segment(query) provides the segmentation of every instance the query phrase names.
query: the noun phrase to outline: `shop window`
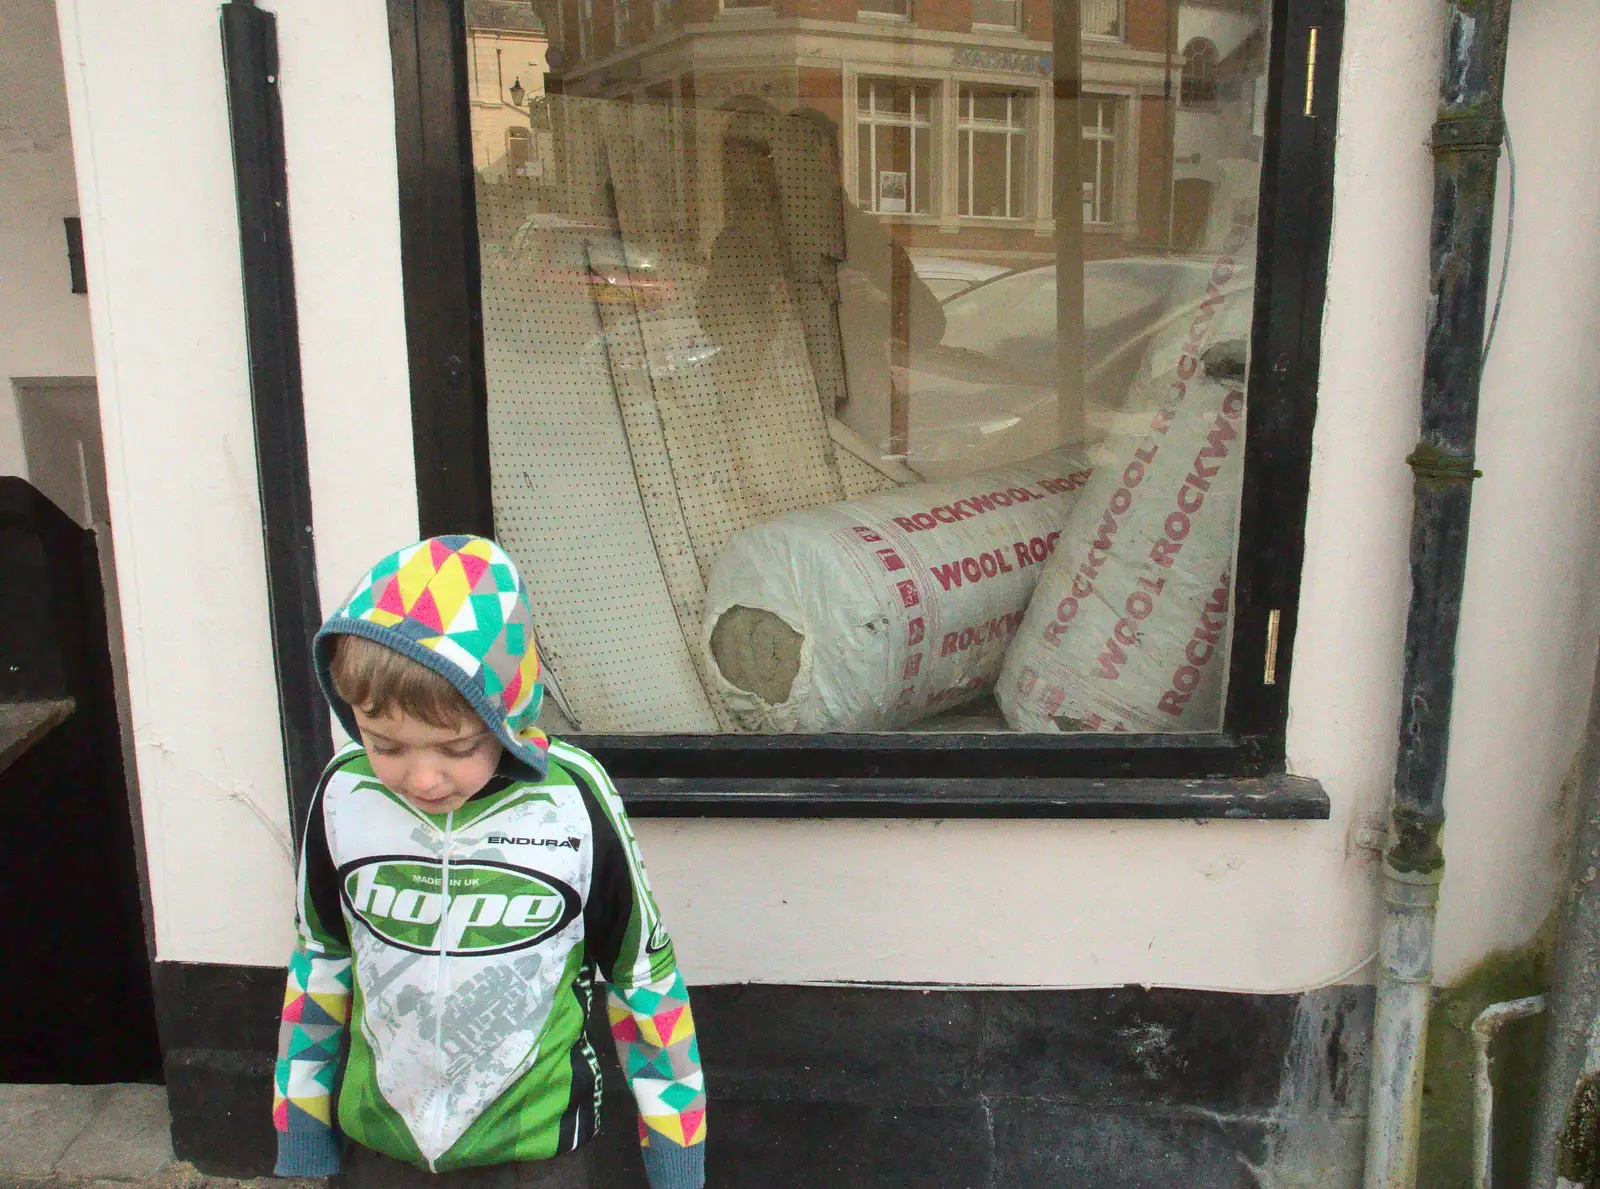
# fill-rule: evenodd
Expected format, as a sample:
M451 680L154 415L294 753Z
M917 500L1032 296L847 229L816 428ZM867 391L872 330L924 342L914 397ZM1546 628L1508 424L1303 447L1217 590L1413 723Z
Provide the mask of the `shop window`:
M864 79L859 82L857 99L858 199L863 208L878 214L928 214L931 208L932 142L933 86L896 80Z
M1027 113L1033 94L962 86L959 97L958 138L958 194L961 214L965 216L1012 219L1024 218L1027 171Z
M1088 227L1105 227L1117 222L1118 183L1117 179L1119 99L1085 95L1080 102L1080 115L1082 123L1081 176L1084 222Z
M1159 105L1144 61L1124 64L1085 44L1105 92L1055 100L1049 86L946 84L910 75L916 56L891 29L875 42L857 26L834 47L857 65L800 72L782 55L698 74L629 77L641 104L564 91L548 96L547 184L507 188L484 170L468 202L446 185L462 114L484 135L492 118L446 84L450 72L403 67L467 51L447 43L396 54L399 107L430 118L401 126L402 212L422 528L492 531L525 569L547 668L549 728L578 736L624 777L704 778L709 799L804 779L887 781L932 812L949 780L1280 773L1307 482L1331 174L1334 88L1321 88L1307 117L1303 71L1279 70L1265 154L1255 138L1210 127L1134 136L1130 96ZM1320 28L1319 72L1337 71L1338 24L1321 2L1233 0L1229 17L1263 50L1239 70L1265 78L1271 54L1302 61L1310 24ZM1216 184L1175 239L1170 206L1195 152L1204 150ZM963 67L993 77L1050 70L1048 58L979 49ZM1068 19L1111 21L1087 0ZM1142 106L1139 128L1161 128L1160 112ZM411 11L446 0L389 0Z
M1209 110L1216 107L1218 94L1217 76L1219 61L1217 49L1213 43L1203 38L1197 38L1188 42L1184 48L1180 94L1181 106L1187 109Z

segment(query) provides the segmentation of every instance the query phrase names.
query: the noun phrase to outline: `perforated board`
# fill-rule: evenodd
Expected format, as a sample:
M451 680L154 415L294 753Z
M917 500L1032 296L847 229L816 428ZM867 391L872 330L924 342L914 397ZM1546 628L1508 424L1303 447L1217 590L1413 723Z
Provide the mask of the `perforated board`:
M716 731L718 723L687 650L647 522L589 283L587 244L597 240L621 248L614 227L607 227L597 137L567 137L568 171L581 183L568 187L568 211L540 210L528 189L481 187L478 198L492 492L498 536L527 578L540 652L559 678L578 726L591 731Z
M703 578L731 533L774 515L843 498L843 482L833 455L792 282L774 156L761 153L759 145L801 128L795 120L613 104L601 114L623 239L644 251L663 281L655 299L636 286L635 303L654 395L682 515ZM667 127L674 122L698 144L700 224L706 235L710 216L722 219L704 266L697 259L688 212L677 205L690 186L661 184L683 167ZM725 196L719 207L705 209L708 192ZM699 343L705 349L692 365L684 363ZM707 185L706 173L722 172L720 185Z

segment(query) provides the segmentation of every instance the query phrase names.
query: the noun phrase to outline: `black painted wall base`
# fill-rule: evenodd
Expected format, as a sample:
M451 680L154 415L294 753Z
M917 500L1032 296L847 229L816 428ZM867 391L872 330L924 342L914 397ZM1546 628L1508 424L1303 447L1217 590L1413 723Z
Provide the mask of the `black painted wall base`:
M1021 1189L1039 1186L1240 1189L1278 1183L1272 1169L1288 1161L1325 1168L1320 1185L1356 1184L1371 1002L1370 988L1335 988L1308 996L1264 996L1129 988L1066 992L917 990L742 985L696 987L694 1004L711 1101L709 1161L715 1183L778 1189L849 1186L855 1189ZM273 1053L284 975L276 969L159 963L156 981L177 1155L212 1174L251 1176L270 1172L274 1142L269 1117ZM603 1189L645 1186L635 1146L632 1105L598 1019L595 1046L607 1059L607 1120L597 1144Z

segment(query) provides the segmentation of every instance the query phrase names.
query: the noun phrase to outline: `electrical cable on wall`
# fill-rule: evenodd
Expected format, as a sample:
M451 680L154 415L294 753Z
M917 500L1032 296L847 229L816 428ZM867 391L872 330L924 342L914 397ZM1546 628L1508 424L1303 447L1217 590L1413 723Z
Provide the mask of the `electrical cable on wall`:
M1510 125L1506 122L1504 132L1508 171L1507 223L1502 256L1502 262L1495 300L1484 345L1480 371L1486 365L1490 349L1495 336L1506 287L1515 223L1516 193L1516 169L1513 143Z

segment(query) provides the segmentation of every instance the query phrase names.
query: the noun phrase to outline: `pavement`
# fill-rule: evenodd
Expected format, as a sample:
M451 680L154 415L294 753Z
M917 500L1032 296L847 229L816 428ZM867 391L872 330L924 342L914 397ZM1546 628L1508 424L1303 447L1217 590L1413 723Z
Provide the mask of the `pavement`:
M257 1181L240 1181L206 1176L173 1158L165 1087L137 1084L87 1086L0 1084L0 1189L267 1189L291 1189L320 1182L297 1182L264 1178Z

